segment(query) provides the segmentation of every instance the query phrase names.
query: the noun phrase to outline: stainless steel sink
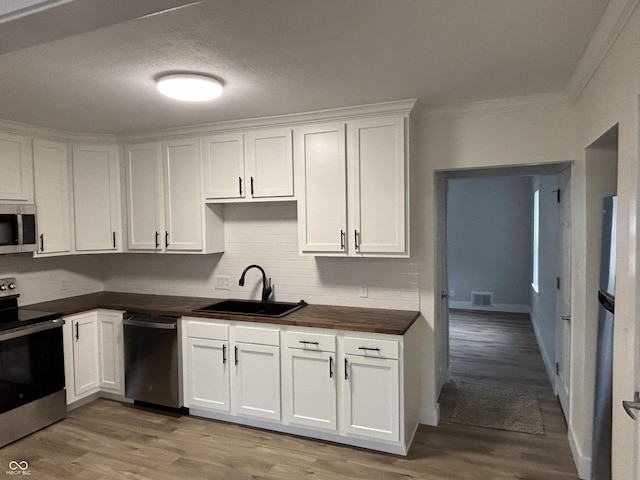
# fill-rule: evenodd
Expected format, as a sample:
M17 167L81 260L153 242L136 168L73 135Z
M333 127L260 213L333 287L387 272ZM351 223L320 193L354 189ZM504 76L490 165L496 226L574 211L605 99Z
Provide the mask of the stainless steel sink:
M283 317L307 305L303 300L297 303L279 302L266 302L247 300L225 300L220 302L202 307L192 310L196 312L232 314L258 316L277 318Z

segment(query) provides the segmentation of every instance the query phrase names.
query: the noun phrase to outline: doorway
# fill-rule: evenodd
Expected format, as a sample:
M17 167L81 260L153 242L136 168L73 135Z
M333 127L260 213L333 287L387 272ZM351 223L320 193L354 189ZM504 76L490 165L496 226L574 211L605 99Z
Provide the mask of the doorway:
M438 310L446 347L440 354L439 363L448 367L439 377L442 386L451 381L489 383L525 387L546 388L551 399L555 400L557 323L556 300L558 267L563 254L558 251L558 221L557 192L562 170L570 183L570 163L533 166L438 172L436 176L437 219L436 246L440 261L436 276L441 300ZM539 198L540 231L534 245L534 195L537 189ZM528 318L534 308L539 319L532 323ZM534 280L534 247L539 253ZM452 223L464 225L462 230L452 229ZM527 367L537 362L537 366L530 372ZM453 314L449 320L449 307L453 308ZM559 412L557 401L551 401ZM460 256L452 262L452 255ZM560 423L565 422L560 412ZM528 357L522 352L533 353ZM475 230L466 227L475 226Z

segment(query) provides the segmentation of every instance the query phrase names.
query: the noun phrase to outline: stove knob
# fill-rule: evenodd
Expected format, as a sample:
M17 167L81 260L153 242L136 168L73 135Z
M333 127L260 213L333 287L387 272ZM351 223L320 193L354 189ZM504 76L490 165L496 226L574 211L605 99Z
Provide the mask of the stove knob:
M0 291L4 291L8 289L7 288L6 284L0 284Z
M8 288L11 290L15 289L16 287L15 283L12 282L8 284Z

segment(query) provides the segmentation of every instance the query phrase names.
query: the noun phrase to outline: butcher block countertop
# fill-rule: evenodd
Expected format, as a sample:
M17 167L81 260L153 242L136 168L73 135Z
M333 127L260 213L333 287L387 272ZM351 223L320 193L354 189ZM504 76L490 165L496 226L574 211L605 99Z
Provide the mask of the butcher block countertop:
M318 305L308 305L281 318L277 318L242 315L218 314L196 312L192 310L224 300L213 298L170 296L112 292L95 293L28 305L30 309L58 312L65 316L98 308L164 315L198 317L286 325L399 335L405 334L418 317L420 312L412 311Z

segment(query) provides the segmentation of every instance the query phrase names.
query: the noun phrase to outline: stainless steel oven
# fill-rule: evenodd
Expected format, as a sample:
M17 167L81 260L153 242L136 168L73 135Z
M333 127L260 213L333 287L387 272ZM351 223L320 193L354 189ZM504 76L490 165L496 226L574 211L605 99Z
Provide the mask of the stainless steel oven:
M0 204L0 254L30 252L36 251L37 247L36 220L36 209L35 205L26 205Z
M66 414L66 408L62 327L64 321L59 313L38 311L16 307L18 295L15 279L0 279L0 447L5 445L64 418Z

